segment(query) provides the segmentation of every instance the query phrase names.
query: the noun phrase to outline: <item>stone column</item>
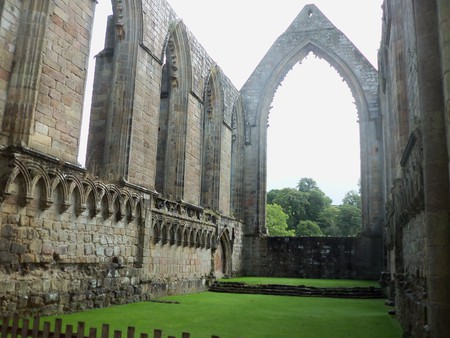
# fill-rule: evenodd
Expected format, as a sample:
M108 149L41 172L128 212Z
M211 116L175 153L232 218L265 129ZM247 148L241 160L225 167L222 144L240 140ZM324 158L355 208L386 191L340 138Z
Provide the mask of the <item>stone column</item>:
M424 186L426 221L427 232L428 274L427 278L429 306L428 315L428 323L430 327L431 337L441 337L444 332L450 332L450 322L448 318L450 311L450 246L450 230L448 214L449 193L448 160L446 137L443 90L441 75L441 64L439 46L438 13L435 1L413 0L416 25L420 106L422 115L424 170Z
M11 77L3 122L3 131L9 134L9 143L30 146L30 137L33 132L34 124L34 118L38 94L43 55L44 38L48 20L49 0L35 1L28 0L23 3L21 22L17 39L18 39L14 61L15 65Z
M438 15L440 34L440 42L441 62L442 68L441 70L444 83L444 96L446 111L446 117L447 135L448 135L450 128L450 2L446 0L438 0ZM450 138L447 136L447 146L450 151ZM450 152L449 157L450 159Z

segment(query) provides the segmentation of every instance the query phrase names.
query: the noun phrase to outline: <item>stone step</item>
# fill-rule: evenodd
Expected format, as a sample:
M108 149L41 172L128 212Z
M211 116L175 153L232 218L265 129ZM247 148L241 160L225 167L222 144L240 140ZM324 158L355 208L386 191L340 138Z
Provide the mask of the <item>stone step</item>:
M379 299L386 298L381 287L347 287L325 288L321 288L301 285L297 286L281 285L270 284L264 285L249 285L244 283L234 282L215 282L210 286L209 291L215 292L252 294L283 295L288 296L311 296L320 297L343 298L350 298Z

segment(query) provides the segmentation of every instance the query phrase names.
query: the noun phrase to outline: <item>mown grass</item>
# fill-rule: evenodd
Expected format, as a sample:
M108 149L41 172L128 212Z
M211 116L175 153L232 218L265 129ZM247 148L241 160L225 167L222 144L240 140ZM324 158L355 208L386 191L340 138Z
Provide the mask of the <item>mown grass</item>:
M306 338L401 338L401 330L398 322L387 314L388 309L382 300L340 299L257 295L242 295L205 292L203 293L167 297L163 299L180 302L177 304L145 302L111 307L60 316L65 324L75 324L79 321L84 321L87 327L96 327L100 329L102 323L110 323L112 329L126 330L127 326L134 326L137 333L144 332L152 333L154 329L162 329L164 338L170 335L180 337L182 332L190 332L192 338L210 337L214 334L224 338L250 337L265 338L301 337ZM45 318L53 321L54 316Z
M302 285L316 287L379 287L378 281L366 280L355 280L333 279L318 279L296 278L288 278L266 277L239 277L237 278L221 279L220 282L238 282L245 283L250 285L263 284L295 285Z

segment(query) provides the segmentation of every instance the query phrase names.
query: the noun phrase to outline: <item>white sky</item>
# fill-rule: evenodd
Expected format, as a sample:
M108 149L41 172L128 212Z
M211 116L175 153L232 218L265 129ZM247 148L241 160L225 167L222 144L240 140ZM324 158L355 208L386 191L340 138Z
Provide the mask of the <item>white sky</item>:
M360 176L359 165L359 135L356 109L349 89L334 69L325 62L311 55L288 74L275 96L269 119L268 154L268 190L295 186L301 177L310 177L316 180L319 187L338 204L348 190L357 189L357 182ZM283 33L306 4L314 3L337 28L341 30L376 67L381 32L382 0L318 0L314 1L294 0L263 1L258 0L167 0L174 10L239 90L279 35ZM111 7L111 0L98 0L96 23L104 18ZM98 40L91 44L95 55L103 46L103 37ZM83 151L80 155L80 162L84 162Z

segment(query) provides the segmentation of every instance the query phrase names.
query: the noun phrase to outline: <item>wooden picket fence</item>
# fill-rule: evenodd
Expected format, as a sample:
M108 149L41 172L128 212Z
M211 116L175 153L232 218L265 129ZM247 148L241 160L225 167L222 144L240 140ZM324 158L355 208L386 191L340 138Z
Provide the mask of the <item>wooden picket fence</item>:
M39 316L32 319L21 319L16 316L11 320L10 318L3 318L0 327L1 338L16 338L20 337L47 338L93 338L97 337L106 338L112 337L117 338L125 337L130 338L138 337L143 338L163 338L163 334L161 330L155 329L152 336L147 333L142 333L136 335L134 327L128 327L126 334L119 330L115 330L110 334L110 329L109 324L103 324L102 327L101 332L97 332L97 328L89 328L88 335L85 335L86 327L84 322L78 322L75 332L73 325L68 324L63 328L62 319L55 319L52 332L50 322L45 321L41 328ZM190 333L183 332L181 338L190 338ZM218 336L212 335L211 338L219 338ZM168 338L177 338L173 336L168 336Z

